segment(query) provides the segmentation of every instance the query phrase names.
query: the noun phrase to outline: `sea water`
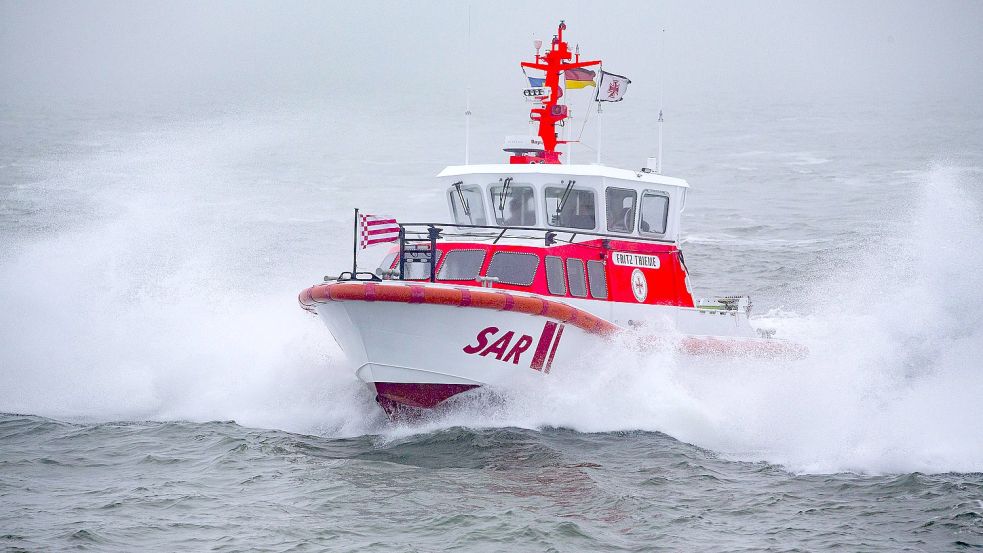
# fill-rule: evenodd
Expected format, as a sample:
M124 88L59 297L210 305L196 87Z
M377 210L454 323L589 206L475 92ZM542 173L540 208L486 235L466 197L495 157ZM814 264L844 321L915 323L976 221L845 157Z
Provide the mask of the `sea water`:
M301 289L351 266L352 208L412 221L445 220L446 203L432 175L463 158L461 122L450 114L416 105L379 115L366 106L306 102L131 111L84 105L46 109L4 105L0 111L0 427L0 547L12 550L446 550L827 550L935 551L983 546L983 317L978 296L983 287L983 111L975 102L918 104L924 117L914 126L909 103L875 107L830 101L824 104L677 106L666 149L666 173L690 181L681 242L697 296L750 293L753 323L810 348L801 361L706 360L613 347L553 374L543 387L481 394L432 419L390 425L320 322L296 306ZM636 169L654 149L653 128L632 126L632 114L606 110L604 162ZM497 162L498 127L474 124L472 161ZM361 265L370 269L381 253L362 253ZM593 162L594 151L575 151L575 162Z

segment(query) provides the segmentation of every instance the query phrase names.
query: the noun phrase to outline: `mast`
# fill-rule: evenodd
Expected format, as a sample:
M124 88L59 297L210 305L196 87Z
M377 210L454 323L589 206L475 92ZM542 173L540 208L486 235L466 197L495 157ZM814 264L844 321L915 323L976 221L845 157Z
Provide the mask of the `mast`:
M530 116L533 121L538 121L538 135L542 141L544 151L541 158L523 158L525 162L558 164L561 153L556 151L556 145L569 142L557 138L556 125L568 117L567 106L559 103L562 93L560 85L560 77L565 70L584 68L601 64L600 60L580 61L579 52L572 63L566 62L574 57L563 37L563 32L566 28L564 21L560 21L557 34L553 38L549 50L542 56L537 52L534 62L521 62L522 67L545 71L544 87L549 89L550 93L542 102L542 106L531 109Z

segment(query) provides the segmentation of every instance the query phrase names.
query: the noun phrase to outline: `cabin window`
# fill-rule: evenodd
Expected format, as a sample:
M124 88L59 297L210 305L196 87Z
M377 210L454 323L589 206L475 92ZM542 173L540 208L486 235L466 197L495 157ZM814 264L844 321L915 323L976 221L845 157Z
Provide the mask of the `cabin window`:
M545 189L545 198L548 221L551 226L591 230L596 229L595 196L592 190L576 189L568 186L558 187L548 185Z
M497 224L504 226L523 226L530 227L536 225L534 190L531 186L510 184L506 187L500 183L489 188L492 211Z
M533 283L540 261L539 256L531 253L496 252L493 256L486 272L487 277L498 277L500 283L522 286L527 286Z
M566 278L562 259L557 256L546 256L545 261L548 289L551 294L565 296L567 292Z
M406 250L404 257L404 262L403 271L405 280L428 280L430 277L429 248L425 250L417 251ZM438 249L436 254L435 265L439 266L440 259L442 255L442 251Z
M448 195L450 200L452 213L455 223L463 225L487 225L487 221L483 204L483 198L480 187L473 185L454 184L448 191Z
M572 258L566 259L566 266L568 277L570 294L576 297L587 297L587 292L583 260Z
M634 232L634 224L637 196L636 190L620 188L608 187L606 191L607 229L612 232L629 233Z
M587 262L587 271L589 280L590 292L591 296L597 299L607 299L607 287L605 269L604 263L600 261L592 260Z
M455 249L447 252L437 274L438 280L473 280L478 276L485 257L485 251L472 249Z
M654 234L665 234L667 227L669 208L669 197L662 193L647 191L642 194L640 209L639 231L643 233Z

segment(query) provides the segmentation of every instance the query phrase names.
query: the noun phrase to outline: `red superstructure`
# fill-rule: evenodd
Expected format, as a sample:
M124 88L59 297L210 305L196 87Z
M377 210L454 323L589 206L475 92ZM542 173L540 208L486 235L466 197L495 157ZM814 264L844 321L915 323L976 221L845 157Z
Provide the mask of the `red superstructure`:
M442 264L447 254L456 250L482 251L484 254L476 277L498 277L490 271L495 254L534 255L538 260L538 265L531 283L518 285L503 281L494 281L494 289L531 292L546 297L604 301L621 303L693 307L694 302L686 283L687 275L681 252L676 245L633 242L626 240L606 240L599 239L569 244L560 244L547 247L516 244L492 244L485 242L440 242L437 247L436 282L458 286L482 286L476 279L457 280L440 277ZM658 270L647 269L640 272L649 291L643 299L637 298L630 285L635 267L617 265L610 260L614 253L638 253L660 260ZM561 287L551 287L546 272L547 257L561 261ZM392 251L393 260L385 267L394 271L398 268L398 251ZM581 269L577 278L569 272L570 267L579 265ZM593 262L604 269L599 272L589 270ZM574 278L582 279L584 285L577 287L573 282ZM429 280L425 277L408 280Z
M521 62L521 67L545 71L545 87L551 92L542 101L542 106L531 109L530 117L539 123L538 134L543 144L543 151L541 155L528 156L518 155L511 156L510 162L518 164L527 163L543 163L560 164L560 153L556 151L556 146L565 142L557 139L556 125L567 118L567 107L559 103L562 93L560 77L567 70L585 68L601 64L601 60L580 61L580 53L571 53L567 44L563 39L563 32L566 28L565 22L561 21L557 33L552 39L550 49L542 56L537 49L534 62ZM566 62L571 59L575 60L571 63Z

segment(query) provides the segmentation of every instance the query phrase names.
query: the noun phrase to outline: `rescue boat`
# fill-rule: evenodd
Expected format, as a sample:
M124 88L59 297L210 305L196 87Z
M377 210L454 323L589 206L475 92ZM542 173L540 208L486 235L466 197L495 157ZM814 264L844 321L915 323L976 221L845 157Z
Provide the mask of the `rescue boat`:
M630 170L591 164L564 164L557 129L570 115L560 100L564 90L594 86L596 103L620 100L630 81L623 76L587 69L600 66L600 60L581 60L564 39L563 22L543 55L537 40L534 62L520 63L531 84L523 93L535 103L530 113L536 135L506 139L508 163L449 166L436 176L450 213L450 222L406 223L356 212L354 252L377 243L391 246L376 272L359 272L357 267L300 292L300 307L320 317L345 353L357 377L371 387L379 404L390 417L437 407L450 398L482 386L501 388L532 385L617 342L640 348L667 348L681 355L799 357L807 354L803 347L755 330L749 321L750 299L738 296L695 301L679 239L681 218L689 185L685 180L662 175L659 161L649 158L644 169Z

